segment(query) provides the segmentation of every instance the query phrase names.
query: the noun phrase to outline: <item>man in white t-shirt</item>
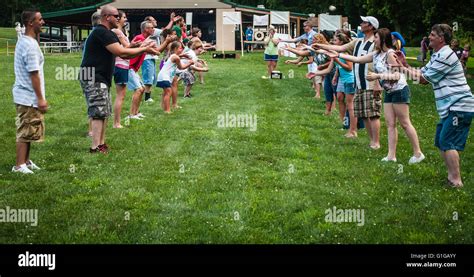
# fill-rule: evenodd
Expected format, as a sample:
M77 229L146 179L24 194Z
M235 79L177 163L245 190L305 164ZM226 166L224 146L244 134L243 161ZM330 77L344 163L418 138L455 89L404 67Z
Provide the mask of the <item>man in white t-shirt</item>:
M144 91L145 95L145 102L150 103L154 101L151 97L151 88L156 82L157 75L156 72L156 61L159 57L156 55L147 54L145 57L141 67L142 71L142 76L145 89ZM167 26L162 29L157 28L157 21L153 16L149 16L145 17L145 21L151 22L154 28L154 32L148 39L154 40L157 46L161 44L160 36L164 29L170 29L173 25L175 14L171 13L169 22Z
M41 33L41 28L45 23L40 12L36 10L27 10L22 13L21 18L24 25L26 26L25 35L20 38L16 45L14 60L15 82L12 91L17 113L16 122L16 165L12 168L12 172L17 172L25 174L32 174L34 170L41 169L29 159L31 142L40 142L44 140L44 113L48 110L48 105L45 96L45 89L43 65L44 65L44 58L36 38Z

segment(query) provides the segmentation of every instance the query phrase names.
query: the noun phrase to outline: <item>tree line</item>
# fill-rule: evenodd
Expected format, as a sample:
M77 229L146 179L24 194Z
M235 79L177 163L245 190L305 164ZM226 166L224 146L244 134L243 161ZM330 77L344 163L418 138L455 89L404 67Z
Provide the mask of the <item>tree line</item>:
M423 0L346 0L232 0L236 3L251 6L263 5L268 9L289 11L303 13L319 13L341 14L347 17L354 30L360 23L360 15L373 15L379 19L380 25L402 33L409 45L418 46L422 37L428 34L431 26L436 23L445 23L458 28L456 35L466 42L471 42L474 35L474 0L453 0L447 1ZM101 1L83 0L45 0L41 1L25 0L0 0L0 5L5 9L4 16L0 18L0 26L12 27L14 22L18 21L22 10L33 6L45 12L76 8L96 4ZM336 11L329 11L330 5L336 6Z

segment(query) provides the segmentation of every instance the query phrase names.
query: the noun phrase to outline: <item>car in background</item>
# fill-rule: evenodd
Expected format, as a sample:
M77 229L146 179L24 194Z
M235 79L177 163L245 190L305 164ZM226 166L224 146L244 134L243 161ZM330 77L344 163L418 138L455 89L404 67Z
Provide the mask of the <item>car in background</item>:
M51 27L51 36L50 38L49 30L49 26L43 26L41 30L40 37L40 41L43 42L53 42L66 41L70 41L71 39L71 28L69 27L64 27L62 37L61 34L60 28L56 27Z

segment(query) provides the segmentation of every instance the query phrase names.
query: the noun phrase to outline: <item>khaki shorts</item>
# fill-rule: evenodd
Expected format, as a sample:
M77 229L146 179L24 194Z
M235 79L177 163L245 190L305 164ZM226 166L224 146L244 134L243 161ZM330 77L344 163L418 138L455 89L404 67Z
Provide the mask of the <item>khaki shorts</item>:
M17 114L16 119L16 142L24 142L22 143L31 142L42 142L44 139L45 126L44 123L44 115L37 108L20 105L17 104L16 107Z
M313 78L313 82L316 84L322 84L323 82L323 76L316 76Z

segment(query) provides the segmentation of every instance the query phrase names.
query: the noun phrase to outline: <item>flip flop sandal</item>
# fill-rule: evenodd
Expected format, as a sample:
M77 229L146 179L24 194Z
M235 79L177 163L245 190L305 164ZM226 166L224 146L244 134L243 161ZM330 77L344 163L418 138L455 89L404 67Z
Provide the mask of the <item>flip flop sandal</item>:
M461 188L464 186L461 184L455 184L452 182L447 178L446 181L445 185L451 188Z

